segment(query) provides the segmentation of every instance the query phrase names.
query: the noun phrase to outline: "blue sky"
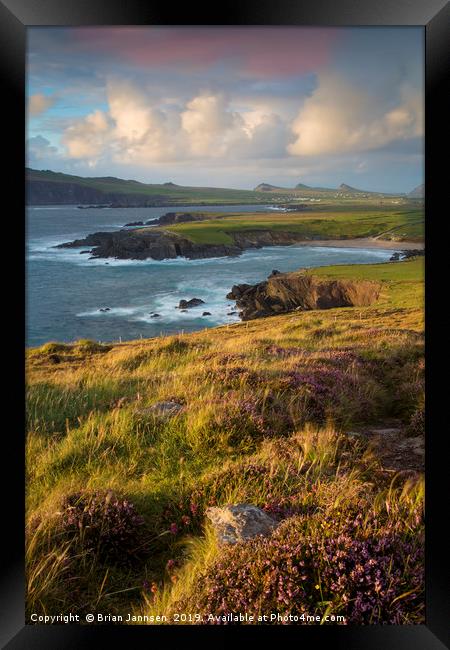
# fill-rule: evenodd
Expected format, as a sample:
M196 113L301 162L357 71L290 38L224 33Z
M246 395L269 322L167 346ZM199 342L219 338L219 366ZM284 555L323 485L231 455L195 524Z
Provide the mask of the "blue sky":
M89 176L112 175L155 183L171 181L180 184L250 188L262 181L289 187L299 183L336 186L343 182L372 191L408 191L424 181L423 138L424 66L423 29L419 27L381 28L227 27L205 28L165 28L135 27L75 28L37 27L28 29L27 82L27 164L32 167Z

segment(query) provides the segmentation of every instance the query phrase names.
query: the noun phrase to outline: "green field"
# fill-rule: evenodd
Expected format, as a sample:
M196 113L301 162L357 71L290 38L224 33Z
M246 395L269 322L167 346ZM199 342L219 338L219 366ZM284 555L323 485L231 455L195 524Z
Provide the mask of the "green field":
M258 230L270 230L300 233L306 239L344 239L368 237L377 237L399 241L423 241L424 233L424 217L422 208L392 211L388 209L371 210L345 209L337 210L333 207L328 211L284 213L262 213L223 215L211 215L211 219L199 222L180 224L164 228L184 236L197 243L220 244L230 244L234 242L229 233Z
M369 307L296 312L182 335L106 345L84 340L70 344L50 343L27 352L27 623L30 614L95 613L142 616L237 611L324 614L343 614L350 624L415 624L424 622L423 583L423 476L410 446L423 436L423 258L403 262L316 268L311 273L325 277L380 280L383 286L378 301ZM278 530L269 537L221 549L205 516L207 506L249 502L282 519ZM399 445L391 450L392 439L384 435L382 452L391 452L390 465L371 438L359 435L373 427L400 427ZM183 407L175 416L156 418L151 406L172 399ZM130 502L143 520L137 525Z
M108 195L119 195L130 198L134 196L136 200L145 198L166 202L173 205L216 204L276 204L286 202L302 202L302 197L307 202L313 199L318 202L309 204L314 207L321 206L346 206L363 208L369 206L377 209L383 206L413 206L422 205L424 201L411 199L404 195L396 196L355 191L346 194L334 189L315 188L299 189L289 189L273 191L262 191L207 187L193 187L176 185L170 182L161 184L144 183L133 180L126 180L113 177L83 177L45 170L26 169L26 180L30 187L34 184L46 184L49 198L53 195L52 186L56 189L63 184L73 187L90 188L100 193L95 202L101 201L101 195L104 194L104 203L110 202ZM73 197L72 191L66 190L67 197Z

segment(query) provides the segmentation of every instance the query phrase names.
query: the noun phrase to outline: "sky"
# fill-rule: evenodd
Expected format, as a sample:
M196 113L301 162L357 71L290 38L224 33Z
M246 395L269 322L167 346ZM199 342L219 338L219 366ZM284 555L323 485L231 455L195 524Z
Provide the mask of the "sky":
M337 188L340 182L373 191L408 192L424 181L424 66L423 27L353 28L268 27L145 27L34 27L28 29L27 64L27 115L26 146L27 166L85 176L113 176L150 183L172 182L182 185L226 187L250 189L263 182L290 188L299 183Z

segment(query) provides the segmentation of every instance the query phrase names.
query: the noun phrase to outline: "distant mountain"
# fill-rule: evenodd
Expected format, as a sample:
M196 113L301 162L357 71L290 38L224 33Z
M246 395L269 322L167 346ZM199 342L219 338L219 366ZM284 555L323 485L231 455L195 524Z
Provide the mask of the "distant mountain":
M281 192L286 193L295 193L299 191L304 192L306 196L325 196L330 194L335 196L340 193L380 196L392 196L386 193L370 191L356 188L347 184L343 183L336 189L327 187L317 187L311 186L301 183L296 184L294 188L287 188L273 185L264 182L255 187L255 191L264 192L272 192L277 193ZM399 196L400 194L394 195Z
M408 196L412 198L424 198L425 196L425 186L426 185L422 184L413 189L410 193L409 191Z
M344 183L341 183L341 184L338 189L341 191L349 193L356 193L375 194L381 194L378 192L376 192L359 189Z
M260 192L266 192L273 191L284 190L287 188L283 188L266 183L263 182L254 188L254 191Z
M83 177L45 170L35 170L26 168L26 195L28 205L49 205L53 204L78 205L105 205L117 207L151 207L155 206L244 204L269 203L270 199L260 192L222 188L181 186L171 182L159 184L151 184L111 177Z

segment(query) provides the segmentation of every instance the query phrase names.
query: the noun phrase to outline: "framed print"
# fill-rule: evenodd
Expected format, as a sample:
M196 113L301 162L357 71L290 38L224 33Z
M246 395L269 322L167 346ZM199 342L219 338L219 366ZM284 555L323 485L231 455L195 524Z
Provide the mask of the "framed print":
M233 642L236 636L256 641L261 634L310 644L320 640L344 648L448 648L448 555L445 532L445 381L445 286L445 215L439 202L445 191L444 78L448 52L448 4L443 2L315 3L242 3L205 12L192 8L169 12L158 3L66 3L8 0L1 3L5 123L5 234L12 265L5 268L11 331L6 338L8 401L5 405L4 457L13 470L7 484L4 540L10 547L2 582L2 642L6 649L96 647L112 636L122 643Z

